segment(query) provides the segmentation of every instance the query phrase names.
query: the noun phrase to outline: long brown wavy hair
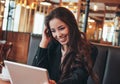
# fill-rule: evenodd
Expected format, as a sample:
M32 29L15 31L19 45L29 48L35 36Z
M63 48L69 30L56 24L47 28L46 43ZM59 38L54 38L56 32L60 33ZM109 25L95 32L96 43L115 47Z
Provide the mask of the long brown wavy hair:
M75 68L84 66L85 68L91 76L95 82L95 84L98 84L98 79L95 73L93 72L92 67L91 55L91 51L90 44L87 39L85 33L81 32L78 27L78 25L74 16L72 12L66 8L62 7L57 7L59 8L54 9L50 14L46 16L45 20L45 24L48 28L50 30L49 22L53 19L56 18L62 21L66 24L67 24L67 25L69 29L70 35L69 34L68 50L65 55L66 55L64 59L62 64L61 65L62 74L61 75L60 82L63 78L64 79L69 76L71 70L73 70Z

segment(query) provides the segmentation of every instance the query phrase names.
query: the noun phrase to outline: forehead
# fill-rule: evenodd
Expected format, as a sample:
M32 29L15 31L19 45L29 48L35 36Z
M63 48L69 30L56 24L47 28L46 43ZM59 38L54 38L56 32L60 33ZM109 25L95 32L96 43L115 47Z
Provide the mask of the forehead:
M67 25L64 23L64 22L57 18L52 19L49 23L50 27L51 28L58 27L62 25L65 26Z

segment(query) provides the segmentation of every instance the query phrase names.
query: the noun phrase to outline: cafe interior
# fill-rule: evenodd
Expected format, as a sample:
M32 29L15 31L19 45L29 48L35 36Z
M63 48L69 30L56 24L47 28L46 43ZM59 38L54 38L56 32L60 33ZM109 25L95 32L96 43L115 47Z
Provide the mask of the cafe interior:
M120 32L120 0L0 0L0 64L3 64L3 60L9 60L15 62L31 65L38 46L41 39L42 29L43 31L44 25L44 19L47 14L49 14L49 12L55 8L60 7L60 6L65 7L72 11L75 16L76 19L78 24L79 30L85 33L89 41L98 48L98 54L95 61L93 69L99 76L101 84L120 84ZM88 80L88 84L94 84L89 76ZM0 83L0 84L4 84L5 83Z

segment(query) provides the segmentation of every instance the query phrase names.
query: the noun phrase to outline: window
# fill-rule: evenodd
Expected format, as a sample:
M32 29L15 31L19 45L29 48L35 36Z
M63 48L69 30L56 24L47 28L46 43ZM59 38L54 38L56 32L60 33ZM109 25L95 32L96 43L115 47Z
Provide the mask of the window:
M42 34L42 31L44 27L44 19L45 15L41 13L37 12L36 12L34 17L34 21L33 32L35 34Z

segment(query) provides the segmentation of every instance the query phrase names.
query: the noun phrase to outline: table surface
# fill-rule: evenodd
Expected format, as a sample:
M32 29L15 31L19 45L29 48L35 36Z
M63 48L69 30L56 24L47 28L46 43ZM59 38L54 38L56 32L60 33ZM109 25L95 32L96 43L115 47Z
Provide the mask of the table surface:
M7 81L3 81L1 78L0 80L0 84L9 84L11 83Z

